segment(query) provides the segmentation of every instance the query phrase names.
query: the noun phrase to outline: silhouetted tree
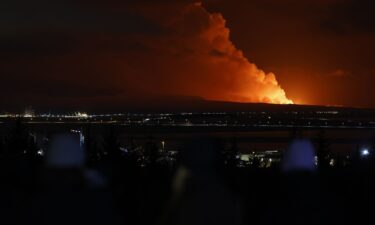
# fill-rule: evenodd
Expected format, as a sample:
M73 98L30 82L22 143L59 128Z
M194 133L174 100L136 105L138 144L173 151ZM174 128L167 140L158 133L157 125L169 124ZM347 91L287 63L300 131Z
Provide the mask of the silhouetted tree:
M235 168L237 165L239 161L239 157L240 151L237 143L236 140L232 140L229 148L225 153L226 156L225 157L227 166L231 168Z
M145 153L149 160L151 165L155 165L157 160L158 159L160 155L159 154L159 149L153 138L154 137L150 137L149 141L145 144Z
M342 154L337 154L335 157L335 167L341 169L345 167L346 165L347 167L348 162L347 164L346 156Z
M10 187L20 195L22 195L31 190L32 185L34 181L37 163L37 148L36 144L34 140L30 134L29 130L19 117L13 125L9 130L4 140L4 150L3 159L1 165L4 168L1 170L6 170L6 175L2 179L4 183L8 183Z
M26 151L26 156L30 161L34 165L38 163L40 156L39 158L38 151L39 149L36 141L35 136L31 135L29 135L27 148Z
M0 157L2 157L4 153L4 141L2 135L0 138Z
M253 157L252 164L251 165L252 169L258 169L260 167L261 163L260 159L256 157L254 159Z
M109 129L108 133L104 136L103 143L103 149L106 154L107 157L112 160L118 160L121 158L121 154L120 145L118 138L118 135L116 131L114 126L111 126Z
M325 130L323 129L321 129L318 134L317 141L317 149L318 165L320 169L326 169L329 167L331 151L330 150L330 145L327 141L325 134Z
M140 152L136 145L136 144L133 139L134 138L130 138L129 144L127 150L128 148L127 157L127 162L129 165L130 166L135 167L139 158L140 158Z
M85 149L87 153L87 164L90 166L96 166L97 164L100 160L102 156L101 153L100 149L98 148L97 141L95 140L91 131L91 125L87 126L84 133L85 139Z
M30 138L31 138L27 128L23 123L21 118L18 118L15 123L13 127L11 127L5 139L5 150L4 155L7 157L18 157L25 154L29 148L31 143Z

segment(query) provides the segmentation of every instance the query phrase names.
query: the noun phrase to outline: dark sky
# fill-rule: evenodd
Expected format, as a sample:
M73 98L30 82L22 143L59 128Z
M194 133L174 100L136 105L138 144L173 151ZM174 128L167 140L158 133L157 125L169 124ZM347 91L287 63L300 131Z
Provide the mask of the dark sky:
M135 105L145 103L155 98L162 99L166 96L194 96L206 99L245 102L287 103L291 99L294 103L375 107L373 95L375 70L374 56L375 46L375 1L368 0L208 0L200 4L189 1L161 0L105 1L72 0L42 1L14 0L1 3L0 12L0 92L1 96L0 110L12 110L31 105L37 108L59 108L63 107L79 109L88 107L109 108L124 105Z

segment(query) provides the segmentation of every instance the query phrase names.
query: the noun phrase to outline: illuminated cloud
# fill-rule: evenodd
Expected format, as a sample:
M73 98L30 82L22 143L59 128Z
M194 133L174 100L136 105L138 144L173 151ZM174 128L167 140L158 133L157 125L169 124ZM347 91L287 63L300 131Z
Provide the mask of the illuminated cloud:
M374 72L373 54L374 44L374 1L338 0L251 0L203 0L203 5L189 0L125 0L91 1L85 0L34 0L5 1L1 8L0 67L0 93L5 100L0 102L0 109L22 108L26 105L43 106L48 109L68 105L75 109L91 105L100 108L130 106L134 103L150 104L145 99L150 97L177 96L182 95L229 101L254 102L288 102L288 97L301 104L318 104L374 107L374 99L369 97L373 88ZM227 28L223 16L228 22ZM283 88L288 91L286 97Z
M8 16L4 27L1 47L5 50L0 55L3 60L1 71L4 75L0 79L0 93L10 99L9 104L22 107L28 105L51 107L60 105L76 107L95 106L103 107L129 105L143 101L147 103L150 98L168 96L189 96L222 101L279 103L292 103L278 83L274 74L264 72L246 58L241 50L237 49L230 39L230 32L221 13L209 13L201 3L192 3L188 1L174 1L164 0L156 4L152 1L130 1L125 3L114 1L107 4L95 2L89 7L85 7L85 2L73 4L62 1L53 2L45 1L38 1L32 4L36 11L30 15L29 3L19 0L8 4L6 12L11 12ZM22 16L29 12L29 17ZM13 17L21 18L13 21Z
M161 94L199 96L207 99L218 100L244 102L293 103L286 96L285 92L278 83L274 74L264 72L246 58L241 50L238 50L230 40L230 31L226 26L226 21L220 13L210 13L199 3L195 3L164 10L161 14L168 15L168 17L150 14L146 15L159 22L165 31L163 35L144 39L141 44L149 50L147 55L135 53L128 62L132 61L133 71L139 71L143 74L152 73L154 78L144 80L146 86L151 80L157 89L161 89ZM145 66L151 69L148 72L144 71Z

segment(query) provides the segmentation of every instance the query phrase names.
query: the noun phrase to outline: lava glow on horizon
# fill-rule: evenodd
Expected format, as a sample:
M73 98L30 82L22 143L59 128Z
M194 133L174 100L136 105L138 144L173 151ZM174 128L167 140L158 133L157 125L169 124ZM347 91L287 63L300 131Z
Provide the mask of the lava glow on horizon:
M5 64L1 71L7 71L17 75L14 79L9 77L3 84L3 93L16 93L10 102L21 104L40 105L48 108L54 105L66 107L84 106L95 108L108 108L127 105L148 105L154 98L169 102L165 96L187 96L210 100L231 102L254 103L293 104L273 73L266 72L251 61L251 54L246 55L230 40L230 31L222 14L208 11L203 4L183 1L163 1L159 5L152 1L131 1L124 8L119 7L119 12L112 12L112 9L103 9L103 15L92 15L78 7L77 19L85 16L91 16L93 22L98 22L97 26L87 26L86 20L71 24L70 20L66 22L68 27L51 26L50 30L57 29L61 34L42 35L45 24L34 24L41 29L40 35L23 37L26 43L31 43L29 48L23 50L23 45L9 58L12 63ZM249 26L250 31L256 33L256 27ZM88 32L77 32L77 27L82 28ZM20 86L18 80L25 80L24 84ZM34 85L28 85L30 81ZM52 13L47 13L47 17Z
M202 93L202 97L213 100L222 100L236 102L252 102L261 103L284 104L294 104L293 101L287 98L285 90L280 86L274 73L266 73L248 60L241 50L237 49L230 39L230 30L226 26L226 21L220 13L210 13L200 4L192 4L184 10L185 17L190 18L190 14L194 15L198 15L207 20L206 27L200 31L196 37L194 37L195 45L190 47L207 54L204 59L200 53L199 58L202 62L207 63L203 67L206 67L207 72L215 74L216 83L220 82L225 88L220 91L214 90L210 94ZM175 26L178 27L183 26L183 23ZM197 62L199 68L201 67Z
M202 4L185 4L171 8L158 8L159 13L154 14L150 11L141 12L149 19L159 24L168 35L154 36L144 39L137 39L142 45L147 47L147 55L136 52L126 58L129 66L128 70L123 71L124 74L137 70L138 79L143 81L140 86L146 91L153 90L152 95L198 96L204 99L221 101L284 104L293 104L292 100L288 99L284 90L279 84L274 74L265 72L249 61L242 51L238 49L230 39L230 30L226 25L226 21L221 13L212 13L206 10ZM150 4L150 8L156 7Z

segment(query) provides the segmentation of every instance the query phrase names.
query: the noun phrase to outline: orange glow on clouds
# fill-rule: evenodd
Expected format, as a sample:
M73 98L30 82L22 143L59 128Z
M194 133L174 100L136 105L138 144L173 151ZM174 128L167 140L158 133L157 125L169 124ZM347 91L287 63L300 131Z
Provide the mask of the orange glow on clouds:
M242 102L258 102L280 104L293 104L293 101L287 98L285 92L278 83L276 76L272 73L267 74L261 70L254 64L250 63L248 59L244 56L242 51L237 49L230 39L230 31L226 26L226 22L222 15L218 13L210 13L204 9L201 4L191 4L185 11L185 15L194 14L199 14L206 17L207 23L205 29L202 29L196 41L201 43L195 45L210 55L206 59L202 59L202 61L212 66L211 72L217 75L217 79L220 79L224 84L227 83L228 88L219 92L215 92L210 94L203 93L202 96L209 99Z
M200 4L179 4L166 7L162 5L155 9L155 3L148 8L143 6L136 12L141 14L161 28L162 32L157 32L152 35L137 34L124 36L120 39L116 39L116 46L122 46L122 50L116 57L112 55L100 54L96 60L103 67L103 71L108 74L108 68L114 71L110 77L102 82L106 81L118 88L123 96L140 96L144 97L165 96L188 96L199 97L209 100L240 102L257 102L281 104L293 104L291 100L287 98L285 92L278 83L274 74L264 72L246 58L241 50L237 49L230 39L230 31L226 26L226 21L220 13L210 13Z

